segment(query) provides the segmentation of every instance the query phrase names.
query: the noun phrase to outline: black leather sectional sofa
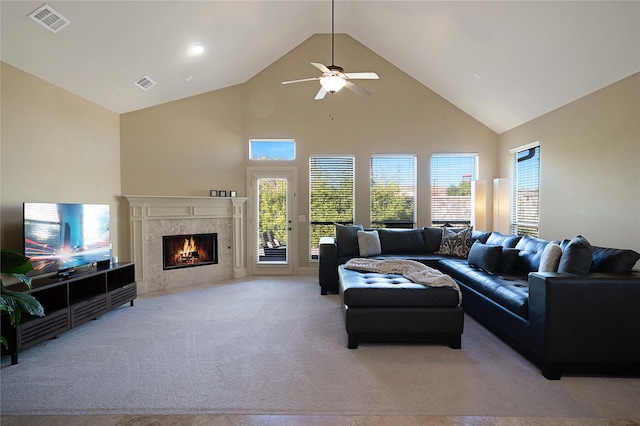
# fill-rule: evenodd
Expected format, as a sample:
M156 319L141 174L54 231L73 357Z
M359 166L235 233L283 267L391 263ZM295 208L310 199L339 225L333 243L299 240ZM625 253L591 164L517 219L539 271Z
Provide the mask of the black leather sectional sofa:
M421 229L377 229L378 247L366 248L364 254L375 259L408 259L418 261L446 273L458 283L463 295L462 306L465 311L540 367L544 376L549 379L559 379L563 373L607 373L638 374L640 370L640 272L632 269L640 257L636 251L591 246L587 240L581 237L556 242L525 236L504 235L496 232L466 231L468 238L462 243L463 255L450 255L451 231L438 227L426 227ZM336 237L323 237L320 243L319 266L319 280L322 294L341 291L340 280L345 280L343 264L352 258L362 257L358 236L377 234L355 226L336 225ZM459 242L462 230L454 230ZM344 312L349 309L342 296Z

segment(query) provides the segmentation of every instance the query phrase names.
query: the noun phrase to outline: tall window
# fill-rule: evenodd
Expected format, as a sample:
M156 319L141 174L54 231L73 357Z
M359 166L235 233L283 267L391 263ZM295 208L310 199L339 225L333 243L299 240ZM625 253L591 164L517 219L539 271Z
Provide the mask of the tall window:
M454 226L469 225L471 221L471 181L476 180L478 158L478 154L462 154L449 153L445 154L436 154L432 156L431 165L431 221L433 225L442 225L449 224Z
M372 156L370 174L371 223L373 227L414 228L416 223L415 193L416 183L416 157L412 155L397 155L395 156Z
M511 158L512 204L512 216L511 232L515 234L522 235L538 236L539 212L539 182L540 148L539 143L536 142L529 145L511 150Z
M318 245L320 237L334 235L335 228L333 223L353 224L354 218L354 196L355 192L354 181L354 170L355 158L350 156L328 157L315 157L310 157L309 170L310 215L309 219L310 227L310 259L318 259Z

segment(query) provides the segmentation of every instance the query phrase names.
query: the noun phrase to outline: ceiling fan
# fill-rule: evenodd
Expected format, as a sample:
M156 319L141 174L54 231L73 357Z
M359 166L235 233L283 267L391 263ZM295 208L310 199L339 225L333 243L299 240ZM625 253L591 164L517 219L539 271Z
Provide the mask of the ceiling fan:
M364 97L369 97L372 93L352 82L351 80L360 79L379 79L378 75L374 72L345 73L343 68L334 64L334 52L335 48L334 37L334 0L332 0L332 30L331 34L332 44L332 64L328 66L314 62L310 63L324 73L321 77L314 77L281 82L287 84L311 81L320 81L321 87L314 99L319 100L323 99L327 93L336 93L344 87Z

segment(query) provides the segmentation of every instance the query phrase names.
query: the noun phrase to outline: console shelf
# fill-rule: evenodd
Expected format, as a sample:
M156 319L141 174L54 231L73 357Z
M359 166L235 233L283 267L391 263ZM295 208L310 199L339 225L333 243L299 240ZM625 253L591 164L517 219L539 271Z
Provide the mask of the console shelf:
M68 330L95 318L126 303L133 305L137 295L137 288L135 280L135 269L133 263L122 263L103 267L98 266L64 278L52 277L36 278L32 279L32 295L44 306L45 317L34 317L23 313L20 324L15 328L6 321L2 321L2 335L8 340L9 349L2 348L2 353L11 355L11 364L18 364L18 353L41 342L55 337ZM27 287L22 282L6 287L11 290L27 292Z

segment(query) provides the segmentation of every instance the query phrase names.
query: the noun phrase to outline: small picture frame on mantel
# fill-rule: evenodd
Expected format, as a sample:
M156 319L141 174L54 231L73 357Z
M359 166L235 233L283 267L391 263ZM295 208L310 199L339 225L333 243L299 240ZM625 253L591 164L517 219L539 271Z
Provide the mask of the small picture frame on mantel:
M233 190L232 189L229 193L230 195L228 196L233 197L235 197L233 198L237 197L237 191Z
M227 191L225 190L219 190L218 192L218 196L221 197L226 197L227 195Z
M210 197L217 197L218 195L218 191L216 190L210 190Z

